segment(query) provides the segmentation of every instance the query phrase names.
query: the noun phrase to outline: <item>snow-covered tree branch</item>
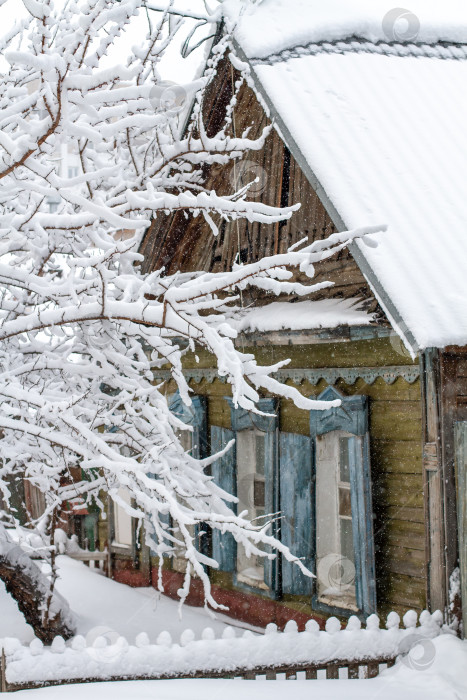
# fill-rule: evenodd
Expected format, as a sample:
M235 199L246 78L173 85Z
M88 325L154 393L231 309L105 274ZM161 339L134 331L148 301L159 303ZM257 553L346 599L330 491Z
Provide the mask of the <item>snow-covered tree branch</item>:
M177 90L166 88L159 74L159 62L182 22L168 24L163 13L124 65L103 66L105 56L144 4L142 0L74 0L57 12L50 0L22 0L30 16L2 39L0 53L8 65L0 84L0 430L0 485L5 521L14 524L10 503L9 479L21 474L44 493L47 508L41 520L29 523L44 534L64 501L80 504L105 490L117 503L121 486L130 490L134 505L120 504L145 526L146 537L160 559L180 548L186 551L185 598L192 573L203 581L207 604L217 608L203 564L217 565L195 549L191 526L202 522L233 535L251 553L272 558L277 550L304 570L302 563L268 532L268 519L262 524L249 522L244 514L235 515L228 505L234 499L217 487L205 471L214 458L199 461L184 452L176 432L187 428L170 412L162 388L154 383L153 370L168 365L185 404L190 402L190 391L182 372L183 354L201 345L216 358L219 373L231 384L235 403L252 411L260 389L290 398L301 408L316 410L324 407L270 376L280 365L262 367L234 346L235 333L228 320L237 295L247 284L276 293L308 294L322 286L293 283L291 268L299 268L312 278L314 264L333 254L366 231L335 234L325 241L222 273L166 276L162 270L142 276L138 249L143 233L158 214L184 210L187 216L205 216L213 227L211 215L273 223L290 217L295 207L279 209L248 199L248 190L223 196L203 188L203 168L212 164L226 165L251 149L262 148L267 131L257 140L230 135L228 114L217 136L208 138L202 119L203 92L228 44L224 39L214 50L214 60L205 77ZM62 166L64 152L79 155L80 172L67 178ZM180 124L191 104L190 127L181 135ZM69 478L71 468L79 466L85 476L81 482Z

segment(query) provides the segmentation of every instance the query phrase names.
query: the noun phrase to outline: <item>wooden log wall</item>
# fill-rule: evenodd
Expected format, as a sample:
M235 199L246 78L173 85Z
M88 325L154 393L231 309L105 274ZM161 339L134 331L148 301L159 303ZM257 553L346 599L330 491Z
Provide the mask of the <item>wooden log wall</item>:
M213 215L219 231L216 237L200 214L196 219L181 212L171 215L160 214L145 236L140 251L145 257L142 269L148 271L164 266L168 272L201 270L218 272L230 269L236 260L247 263L268 255L284 252L293 244L307 236L309 243L327 237L336 229L320 200L276 131L272 129L262 150L248 152L242 160L225 166L213 166L206 170L206 186L208 190L214 189L220 194L229 194L258 177L260 181L253 184L247 199L255 199L269 205L288 206L300 202L302 206L289 221L268 225L239 220L226 222ZM367 300L370 311L377 311L379 320L384 316L357 265L348 251L343 251L317 266L316 282L330 280L334 282L334 288L322 290L317 298L342 297L359 297ZM233 86L238 77L229 60L225 59L206 96L203 109L208 135L213 136L221 125ZM233 117L233 133L240 137L247 129L249 138L258 138L270 123L252 90L245 83L240 89ZM245 298L245 303L264 303L268 299L256 292Z

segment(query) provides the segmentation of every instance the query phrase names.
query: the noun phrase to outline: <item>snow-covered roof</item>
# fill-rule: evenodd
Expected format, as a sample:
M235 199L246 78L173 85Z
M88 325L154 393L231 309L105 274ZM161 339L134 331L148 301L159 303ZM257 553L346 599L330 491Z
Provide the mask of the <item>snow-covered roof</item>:
M368 40L372 42L393 40L425 42L432 43L442 41L454 43L464 43L467 38L467 5L464 0L445 0L441 3L436 0L411 0L409 9L395 7L393 0L307 0L260 0L255 3L242 0L224 0L223 7L224 16L236 25L235 35L248 57L264 58L285 49L314 42L326 41L331 42L352 37Z
M467 344L467 4L452 0L436 5L426 0L410 3L419 25L411 17L398 19L391 38L389 25L383 21L391 6L378 0L329 0L325 3L310 0L264 0L241 15L235 35L241 55L250 59L255 83L292 152L340 229L382 223L390 225L388 231L375 237L380 244L375 249L360 242L351 250L390 319L414 348ZM227 0L226 9L232 14L237 0Z
M265 306L239 310L234 315L229 323L239 332L268 332L284 330L306 330L329 329L341 326L368 326L374 319L374 314L366 312L360 299L336 299L308 300L295 303L285 302L273 302Z

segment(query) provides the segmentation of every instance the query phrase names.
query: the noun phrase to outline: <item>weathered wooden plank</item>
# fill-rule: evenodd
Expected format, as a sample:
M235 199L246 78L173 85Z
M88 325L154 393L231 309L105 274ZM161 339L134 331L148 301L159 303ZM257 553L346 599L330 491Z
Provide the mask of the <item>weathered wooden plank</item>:
M326 678L329 679L338 679L339 677L339 669L336 663L330 664L326 666Z
M386 384L383 378L377 378L373 384L368 384L362 379L358 379L353 386L356 393L365 393L371 399L377 401L385 400L416 401L420 401L420 383L418 379L410 385L404 378L399 377L391 384Z
M426 603L426 588L424 580L415 578L400 574L392 574L388 581L388 584L385 590L385 599L392 604L397 604L419 610L425 609Z
M425 523L425 517L424 508L421 507L417 508L407 507L396 505L391 505L387 506L384 504L378 504L377 514L381 522L385 522L396 519L401 521L405 521L417 523Z
M372 468L373 473L381 471L388 473L393 473L422 474L422 452L421 445L419 440L410 441L406 440L400 441L389 438L383 440L375 438L371 439L371 450L374 457Z
M227 403L223 398L209 397L208 404L208 408L210 424L214 424L224 428L231 428L231 419L230 410Z
M406 360L395 353L388 339L383 337L366 340L358 340L339 342L328 342L310 345L265 345L257 347L245 345L245 352L254 352L260 364L271 364L280 360L290 359L290 367L305 368L336 367L364 367L407 366L414 364L411 360ZM412 384L407 383L403 378L398 378L391 384L386 384L382 379L376 379L374 384L368 385L363 379L358 379L356 383L349 386L354 393L361 393L363 389L368 395L372 395L373 390L383 398L397 398L415 400L420 400L419 389L420 385L418 379ZM197 362L194 353L187 353L183 361L184 367L215 367L214 358L205 350L200 348L196 350ZM396 396L402 391L401 397ZM406 395L407 390L411 396Z
M440 374L439 351L435 349L424 350L420 358L423 418L424 469L427 486L425 490L427 519L427 546L429 561L428 599L431 609L444 609L446 602L446 576L444 550L444 489L442 472L439 461L439 451L441 436L441 431L439 407L440 387Z
M295 405L292 400L282 400L280 407L280 429L282 432L295 433L308 436L310 434L309 421L309 412L298 408Z
M5 652L3 648L2 648L0 660L0 692L8 692L7 684L6 679L6 661Z
M457 412L457 368L459 359L458 355L450 355L442 354L440 360L441 404L440 408L441 412L442 438L441 445L442 463L444 486L444 500L445 530L448 534L445 539L446 575L449 579L452 572L456 567L458 559L458 546L457 537L449 535L457 531L457 507L455 465L455 436L454 431L455 423L458 419Z
M368 671L368 678L375 678L379 673L379 666L378 662L374 661L370 661L367 665Z
M459 422L456 427L456 474L458 501L458 525L459 547L459 557L461 580L461 595L463 610L463 620L467 620L467 422Z
M457 392L459 396L462 396L467 397L467 376L465 377L458 377L456 383Z
M371 403L370 413L372 441L372 446L377 446L376 461L389 466L388 471L402 471L410 473L421 473L421 449L420 445L421 429L420 401L378 401L374 399ZM297 408L293 402L282 400L281 405L281 413L280 420L281 430L307 435L308 412ZM304 384L298 389L305 395L318 395L325 385L320 383L317 387L309 387ZM401 446L385 450L387 442L392 445L396 442L406 443L407 447ZM379 471L377 463L374 468Z
M424 486L421 474L391 473L383 473L378 476L376 492L378 504L384 503L384 507L393 506L401 508L409 507L414 508L423 508L424 502L423 488Z
M245 352L254 352L260 364L270 364L280 360L291 359L290 366L295 367L317 368L322 367L358 367L375 366L382 367L387 366L410 365L415 364L412 360L401 357L392 347L388 338L376 338L368 340L356 340L351 343L346 342L338 343L326 343L306 346L280 345L255 347L245 346Z
M390 437L395 440L414 440L421 439L422 433L422 420L420 408L420 402L412 401L396 401L392 402L386 401L384 402L372 402L370 405L370 431L374 438L386 438Z
M383 529L385 538L388 545L404 547L415 549L425 549L425 527L424 523L403 521L394 519L385 522L381 529Z
M393 573L405 575L417 578L426 578L426 566L425 553L423 550L411 549L403 547L388 546L385 552L385 563L388 570Z

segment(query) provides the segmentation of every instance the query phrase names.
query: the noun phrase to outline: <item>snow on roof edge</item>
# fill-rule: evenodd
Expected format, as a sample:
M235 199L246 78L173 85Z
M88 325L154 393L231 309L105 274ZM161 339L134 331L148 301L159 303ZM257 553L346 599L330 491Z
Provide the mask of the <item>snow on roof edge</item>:
M371 42L400 40L405 41L415 40L427 44L433 44L438 42L467 43L467 6L460 0L445 0L442 6L435 0L411 0L410 10L396 6L389 0L329 0L324 4L319 0L262 0L254 4L239 0L224 0L222 7L225 20L229 28L234 30L236 39L242 44L245 54L252 58L263 58L294 47L320 41L334 42L348 39L353 36Z

